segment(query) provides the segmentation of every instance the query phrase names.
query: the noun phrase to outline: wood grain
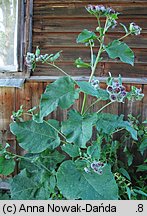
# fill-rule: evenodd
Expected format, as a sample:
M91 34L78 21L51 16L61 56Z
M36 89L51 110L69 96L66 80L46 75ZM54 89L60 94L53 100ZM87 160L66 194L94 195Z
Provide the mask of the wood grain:
M94 31L96 27L96 23L91 15L87 13L84 7L88 4L102 4L113 7L116 11L120 12L120 22L124 23L129 27L129 23L133 21L142 27L142 34L136 37L132 36L124 40L133 50L135 53L135 67L122 63L118 59L114 60L109 60L106 54L96 70L96 76L100 77L102 82L102 87L105 88L104 82L107 76L109 71L116 77L121 73L124 78L126 88L129 90L132 84L137 83L137 87L142 88L145 95L144 100L134 103L115 103L105 109L104 111L116 114L124 114L126 119L129 112L136 116L141 114L141 119L143 120L147 119L147 24L147 0L90 0L54 0L34 0L33 15L32 20L29 20L29 12L32 16L31 8L27 6L27 11L26 24L31 27L33 24L32 35L32 48L31 45L31 32L26 32L25 38L26 36L25 53L31 50L35 51L36 46L40 46L42 54L49 53L55 53L60 50L63 50L61 57L57 62L57 65L61 67L71 75L79 80L81 77L85 77L86 81L90 73L90 71L86 69L77 69L74 64L74 60L80 56L85 62L90 60L88 47L76 43L77 36L85 27ZM20 105L24 105L24 109L29 109L34 106L38 105L41 93L45 90L46 85L55 80L57 77L63 75L58 71L40 63L30 79L29 78L21 89L11 88L0 88L0 131L1 141L4 145L7 141L11 143L11 150L22 154L25 152L17 146L14 136L10 132L9 127L11 112L19 109ZM123 36L122 27L119 25L114 31L110 30L104 43L107 44L115 38L119 38ZM54 118L60 121L67 119L67 111L64 111L59 108L51 113L49 117ZM79 100L77 100L72 108L80 110L82 104L83 94L81 94ZM91 106L91 111L96 111L107 102L102 102L92 107ZM87 105L89 105L95 100L90 97L87 101ZM26 121L30 117L25 117ZM27 2L32 1L33 0L27 0ZM93 52L97 52L95 48ZM13 74L8 75L13 77ZM21 77L23 75L19 73ZM5 76L2 73L1 76Z

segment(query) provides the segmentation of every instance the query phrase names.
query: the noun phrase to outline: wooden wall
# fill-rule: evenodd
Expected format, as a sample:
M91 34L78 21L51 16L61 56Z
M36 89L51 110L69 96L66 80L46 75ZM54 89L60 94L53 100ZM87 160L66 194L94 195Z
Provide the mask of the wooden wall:
M84 8L87 4L91 3L98 4L96 3L112 6L116 11L120 12L120 20L127 25L133 21L142 27L142 34L136 37L133 36L125 40L135 52L135 65L134 67L121 63L117 60L109 60L106 56L97 69L96 75L102 77L107 76L109 70L115 76L122 73L123 77L130 79L126 84L128 91L133 82L137 82L137 87L141 87L145 95L144 99L140 102L133 103L119 104L115 103L105 110L117 114L124 113L126 117L128 113L132 113L135 115L141 114L141 119L143 120L147 119L147 82L144 80L147 79L147 1L143 0L138 1L132 0L107 0L103 1L74 0L34 0L33 23L33 39L32 37L33 51L37 45L39 45L43 53L54 53L59 50L63 50L63 53L58 63L58 64L70 74L74 76L89 76L89 70L77 70L73 63L76 58L81 57L85 60L89 60L89 53L88 48L76 43L76 36L85 28L94 30L96 24L94 19L88 14ZM20 151L17 146L15 141L15 137L12 136L9 130L9 126L11 113L19 108L22 103L25 109L28 109L38 104L40 95L44 90L47 83L49 83L49 76L58 76L62 74L52 68L49 68L41 64L32 75L31 79L27 81L21 89L0 87L0 132L1 130L0 138L2 143L8 142L11 143L11 150L15 152ZM120 26L113 32L111 31L108 35L106 42L107 43L113 39L113 38L122 36L122 29ZM66 113L58 109L57 111L51 114L51 117L61 120L66 118ZM79 107L81 106L82 96L77 102L75 106ZM91 104L91 98L87 103ZM93 109L95 110L99 107L95 107Z
M146 23L147 19L147 1L143 0L138 1L128 0L104 0L98 1L94 0L88 1L90 0L54 0L56 1L48 0L34 0L33 32L33 51L37 45L39 45L43 53L54 53L59 50L63 50L62 56L59 61L58 65L65 69L68 73L74 76L85 76L89 75L90 71L86 69L78 69L74 66L74 62L78 57L82 57L84 61L88 61L90 56L88 47L86 47L82 44L77 44L76 39L79 33L85 28L90 30L94 30L97 26L97 22L95 18L88 13L85 8L89 3L93 4L97 4L97 3L113 7L116 11L120 13L119 18L120 16L119 22L123 23L127 26L129 26L129 23L134 22L140 26L143 30L141 35L137 36L131 36L125 39L125 42L132 48L135 53L135 67L122 63L118 60L114 60L108 59L107 55L104 55L104 59L97 69L96 74L98 76L107 76L110 70L115 77L120 73L125 77L134 78L140 78L147 77L146 73L147 63L147 27ZM40 65L33 75L53 75L51 76L61 75L61 73L56 70L52 68L48 68L48 66ZM123 29L119 24L118 27L112 30L110 30L106 38L105 43L106 44L113 40L115 38L120 38L123 34Z

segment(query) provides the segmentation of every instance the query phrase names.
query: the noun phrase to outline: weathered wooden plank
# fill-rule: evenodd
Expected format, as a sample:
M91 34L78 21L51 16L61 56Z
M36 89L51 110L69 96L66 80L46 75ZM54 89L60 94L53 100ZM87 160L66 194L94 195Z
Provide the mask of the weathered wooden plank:
M102 3L100 4L113 3L122 3L120 4L126 3L124 4L131 3L146 3L146 0L99 0L99 2L98 2L95 0L91 0L90 3L93 4L95 3L98 4ZM51 0L35 0L34 3L34 5L42 4L46 3L47 4L53 4L66 3L66 4L70 2L68 1L70 0L53 0L55 1ZM69 1L72 3L84 3L89 4L89 0L71 0L73 1Z
M64 70L69 74L73 76L77 76L82 74L85 75L85 76L90 74L90 70L85 69L81 69L79 70L75 67L73 63L69 63L69 62L67 63L61 62L57 64L59 65L58 66L62 68ZM63 75L59 70L51 66L39 65L34 72L33 75L44 75L59 76ZM97 71L98 73L102 73L103 69L103 64L100 64Z
M2 131L2 144L5 145L8 141L10 145L10 151L12 152L16 152L16 147L15 142L11 142L12 140L14 141L14 139L11 138L13 137L9 132L9 125L12 120L11 119L12 112L15 110L15 88L9 88L1 87L0 90L1 93L0 94L1 107L0 112L0 131Z
M40 97L43 92L44 87L42 82L32 82L28 84L31 86L32 90L31 99L31 103L32 107L37 106L39 105Z
M130 65L123 63L112 62L110 63L100 63L100 64L97 68L95 75L98 76L107 76L108 72L111 71L114 76L118 76L120 74L124 77L132 77L137 78L146 77L146 70L147 64L145 65L140 64L136 64L134 68ZM88 76L90 73L90 69L79 69L74 66L73 63L67 62L69 63L59 62L57 65L67 72L69 74L73 76ZM62 74L61 72L56 69L55 69L52 67L43 65L39 65L33 74L35 76L45 76L43 75L52 76L61 76Z
M1 95L0 93L1 97L1 106L0 115L1 113L0 120L1 120L0 129L6 130L9 129L8 123L9 124L11 118L12 112L15 108L15 89L13 88L9 88L1 87L0 89Z
M15 110L18 110L22 104L25 111L26 110L27 110L31 108L32 106L32 88L30 84L26 82L22 88L20 89L16 89L16 94L15 98L16 104ZM26 120L30 119L30 117L25 115L24 118Z
M94 31L95 31L96 27L97 27L97 23L96 19L92 17L78 18L64 18L60 19L56 18L51 18L47 19L39 16L38 18L36 17L34 17L33 22L33 32L39 33L43 31L44 32L68 32L80 32L84 29L88 29ZM122 23L128 27L129 25L132 21L134 22L142 28L142 33L147 33L147 29L146 20L145 18L132 19L132 17L128 17L130 18L121 18L119 19L119 23ZM121 25L117 25L117 27L113 29L109 29L109 32L124 32L124 30ZM104 23L104 21L102 21L102 26Z
M33 46L36 47L37 45L41 47L39 48L49 49L49 47L57 47L62 49L62 47L81 47L84 45L82 44L78 44L76 43L76 39L78 35L78 33L67 33L65 34L64 32L58 33L46 33L42 31L43 32L33 34ZM124 39L125 43L126 43L132 48L147 48L147 34L140 34L142 35L135 36L131 36ZM108 34L106 38L105 43L107 44L113 40L114 39L118 39L124 35L122 34L118 34L118 33L116 34ZM98 43L95 44L98 45Z
M143 89L144 97L142 103L142 121L147 120L147 85L143 85Z
M75 47L77 48L71 47L62 47L62 51L60 58L56 61L63 62L73 62L73 64L75 60L80 57L81 58L85 61L88 62L90 62L90 51L88 47ZM133 48L132 50L134 51L135 57L135 62L142 64L140 63L146 64L147 60L147 49L137 49ZM41 49L42 54L48 53L49 51L49 55L51 53L55 53L59 51L61 49L54 47L44 48L44 46L42 46ZM103 53L103 57L102 62L119 62L119 60L118 59L114 60L107 57L109 56L105 53ZM95 48L94 51L95 55L97 53L98 49ZM34 47L33 50L35 52L36 47Z
M69 17L85 17L90 16L85 9L85 6L88 4L80 3L75 3L63 4L65 3L51 4L43 3L38 5L34 5L34 16L40 16L40 18L43 14L43 17ZM133 3L128 4L114 3L115 4L110 3L109 6L112 6L114 10L120 13L120 16L128 16L133 15L142 17L142 16L146 15L146 7L147 3L143 3L143 5L139 3L137 3L131 4ZM144 4L144 8L143 6Z
M61 76L32 76L26 81L31 82L33 81L38 82L44 82L49 81L47 82L52 82L58 79ZM122 77L122 79L123 83L127 83L131 84L129 83L138 84L147 84L147 77L139 78L126 78ZM72 78L78 81L83 80L89 81L87 80L89 80L89 76L72 76ZM97 77L95 78L99 79L99 80L102 84L103 82L106 83L107 77ZM117 80L117 76L115 79Z
M124 77L136 78L147 77L146 69L147 65L135 64L135 66L133 67L130 65L123 63L117 63L113 62L115 63L105 63L105 67L103 75L105 76L108 72L108 71L113 72L111 73L115 76L118 76L120 74Z

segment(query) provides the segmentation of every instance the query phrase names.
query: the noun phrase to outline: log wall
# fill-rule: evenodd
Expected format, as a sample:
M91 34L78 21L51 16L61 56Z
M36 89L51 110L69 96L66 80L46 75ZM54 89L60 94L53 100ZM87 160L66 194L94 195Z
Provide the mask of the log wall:
M88 62L89 58L89 53L88 48L76 43L76 36L85 28L94 30L96 26L95 20L88 14L84 8L89 3L97 4L97 1L79 0L34 0L33 13L33 32L32 37L33 51L39 45L43 54L48 53L54 53L59 50L64 50L58 64L60 66L73 76L89 76L89 70L77 70L73 63L76 58L81 57ZM141 1L129 0L99 0L98 3L113 7L116 11L120 12L120 20L127 25L133 21L142 27L142 34L136 37L132 36L125 40L135 52L135 66L133 67L129 65L121 63L117 60L111 61L105 55L103 62L101 62L96 72L97 77L106 77L110 70L113 76L120 74L125 78L127 78L127 83L125 85L128 90L133 83L133 82L137 82L136 86L142 88L145 97L141 102L120 104L113 103L113 105L106 109L106 111L118 114L123 113L126 117L129 112L136 116L140 114L142 120L147 119L147 38L147 1L139 0ZM0 134L1 144L7 142L11 143L11 151L19 153L20 149L17 147L15 139L9 131L9 124L11 121L10 117L13 111L16 111L23 104L25 109L28 109L38 104L41 93L44 91L46 84L50 82L50 76L56 77L62 74L52 68L49 68L41 64L32 75L31 79L26 81L24 85L21 89L0 87ZM107 38L107 42L111 41L113 38L122 36L122 28L119 26L114 32L110 31ZM60 120L66 119L66 112L62 112L59 108L51 114L51 117ZM81 107L82 95L75 105L77 107ZM90 97L88 101L89 105L92 102ZM93 107L93 111L99 108L97 107ZM98 105L102 106L103 104Z

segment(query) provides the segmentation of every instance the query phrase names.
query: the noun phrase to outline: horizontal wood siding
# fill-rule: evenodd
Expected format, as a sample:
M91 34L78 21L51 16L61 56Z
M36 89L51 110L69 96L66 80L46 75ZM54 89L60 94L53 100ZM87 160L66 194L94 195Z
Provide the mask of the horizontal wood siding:
M3 133L5 138L6 134L6 131L9 131L9 124L12 120L11 119L11 115L13 111L17 111L22 104L25 110L27 110L39 104L40 97L43 92L44 91L46 86L50 82L45 82L27 81L21 89L17 88L0 88L0 102L1 100L0 107L0 127L1 133ZM128 109L130 105L130 103L124 103L126 104L118 103L120 104L114 103L114 106L113 104L114 109L113 110L111 106L104 111L109 111L115 114L119 114L123 111L126 117L127 114L132 112L133 114L138 115L139 113L142 114L142 120L145 120L147 117L147 85L134 84L137 88L142 88L145 95L144 99L140 102L133 102L131 106L132 106L132 110ZM66 114L64 113L62 117L62 113L60 109L58 109L49 116L52 118L57 118L58 120L62 120L66 118ZM80 97L76 102L75 107L76 109L80 109L83 96L82 93ZM7 136L8 140L9 140L13 139L9 132L8 132ZM129 90L131 85L134 85L132 84L125 84L125 85L128 91ZM95 105L92 109L96 110L99 108ZM101 84L101 88L105 88L105 84ZM86 102L90 104L91 104L91 98ZM103 104L99 104L100 108ZM27 116L25 119L28 120ZM107 102L102 102L105 103Z
M132 36L124 40L126 41L135 52L135 66L133 67L129 65L121 63L117 60L109 60L105 53L103 61L99 65L96 72L96 75L102 78L108 75L109 70L115 76L122 74L124 78L128 78L125 87L129 90L132 84L132 80L136 79L138 84L137 87L141 87L145 96L141 102L127 103L115 103L105 109L106 112L110 112L116 114L124 114L126 119L127 114L131 113L136 116L141 114L141 120L147 119L147 85L142 84L145 83L139 78L147 78L147 1L123 0L107 0L103 1L101 0L97 1L79 0L34 0L33 17L33 39L32 37L33 51L38 44L40 46L42 53L55 53L60 50L63 50L60 60L58 62L58 66L60 66L71 75L76 77L80 76L84 77L89 75L90 71L84 69L78 70L74 65L74 60L79 57L82 57L84 61L89 61L89 51L87 47L76 43L76 36L85 28L94 30L96 25L95 20L86 12L84 8L88 3L103 4L113 7L116 11L120 12L120 20L128 26L130 22L134 21L143 28L142 34L136 37ZM7 140L11 145L11 151L19 153L24 153L16 144L15 137L10 133L9 124L11 122L11 118L12 111L17 111L22 104L26 110L38 104L40 96L49 82L50 77L61 76L62 74L58 71L50 67L40 64L32 75L31 79L27 81L21 89L15 88L10 88L0 87L0 141L3 145ZM58 108L57 110L49 116L58 120L63 120L67 118L67 111L64 111ZM122 36L122 28L119 26L114 32L110 31L105 43L109 43L113 38ZM82 103L83 95L81 95L79 100L77 100L73 108L80 109ZM95 111L106 103L103 102L96 106L92 107L92 110ZM87 103L91 104L93 99L90 97ZM103 83L101 87L105 87ZM42 74L43 78L40 77ZM36 81L36 76L38 81Z
M134 22L139 25L142 29L141 35L135 36L132 35L124 40L133 50L135 54L135 66L128 65L121 62L117 59L111 61L105 53L102 61L97 68L96 72L96 76L107 76L109 71L115 76L121 73L123 77L130 78L130 83L132 78L140 78L147 77L147 24L146 26L147 18L147 1L133 1L129 0L111 1L104 0L104 1L73 0L67 1L68 0L54 1L46 1L34 0L33 25L33 51L38 46L40 47L43 54L48 53L54 53L60 50L63 50L61 57L58 61L58 65L71 75L74 76L78 76L82 75L88 76L91 72L87 69L77 69L74 64L75 59L81 56L84 61L89 61L90 57L89 49L82 44L77 44L76 39L79 33L85 28L94 31L97 25L95 18L88 13L85 8L89 3L96 4L97 3L112 7L121 14L118 16L120 17L119 22L123 23L128 27L130 22ZM58 76L62 75L60 72L53 68L40 64L33 74L35 76L41 75L44 76ZM123 28L119 25L114 29L109 31L104 44L107 44L115 38L120 38L123 34ZM97 49L93 50L96 54Z

